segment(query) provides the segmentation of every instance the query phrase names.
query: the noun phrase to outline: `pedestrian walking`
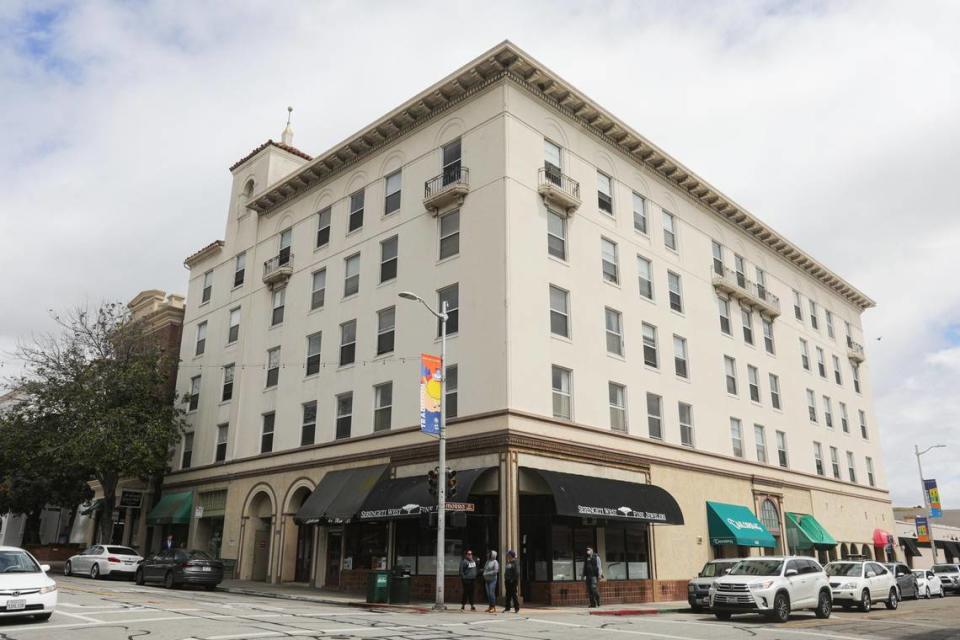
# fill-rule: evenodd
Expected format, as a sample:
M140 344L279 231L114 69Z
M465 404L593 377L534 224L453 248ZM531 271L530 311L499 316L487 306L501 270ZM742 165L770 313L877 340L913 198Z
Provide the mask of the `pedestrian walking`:
M489 606L487 613L496 613L496 591L500 568L497 558L497 551L489 551L489 557L483 569L483 576L487 598Z
M173 535L168 535L162 545L162 550L171 550L175 548L174 538Z
M599 607L600 603L599 582L602 575L601 563L599 557L591 547L587 547L583 573L589 597L589 608Z
M467 550L460 566L460 575L462 587L462 603L461 610L465 610L466 604L469 601L471 611L475 611L474 599L475 583L477 576L477 563L474 558L471 550Z
M512 550L508 550L506 556L504 566L504 575L506 594L506 599L504 613L509 612L512 605L515 612L519 614L519 601L517 593L519 578L519 565L516 552Z

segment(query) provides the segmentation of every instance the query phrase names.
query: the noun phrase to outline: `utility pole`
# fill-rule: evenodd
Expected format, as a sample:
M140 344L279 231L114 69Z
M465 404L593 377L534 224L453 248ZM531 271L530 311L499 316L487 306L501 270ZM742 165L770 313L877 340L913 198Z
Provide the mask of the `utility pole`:
M921 464L921 456L933 449L946 447L943 445L933 445L920 452L918 445L915 444L915 450L920 478L924 509L927 517L928 531L932 552L933 563L937 565L937 550L934 537L933 526L929 502L927 498L927 491L924 482L924 476Z

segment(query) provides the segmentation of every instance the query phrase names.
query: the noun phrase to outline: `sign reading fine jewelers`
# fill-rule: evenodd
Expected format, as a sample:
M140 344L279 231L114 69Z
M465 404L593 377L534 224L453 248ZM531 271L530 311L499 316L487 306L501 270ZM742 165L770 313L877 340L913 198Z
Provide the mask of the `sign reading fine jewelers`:
M606 507L594 507L582 505L578 505L578 514L590 517L613 517L628 518L649 521L667 521L667 514L643 511L638 511L628 507L623 506L615 509Z
M417 515L424 513L431 513L436 511L436 505L424 506L409 504L401 507L371 510L362 510L359 514L360 520L374 520L388 518L393 518ZM453 502L445 502L445 510L450 511L475 512L475 503Z
M437 356L422 353L419 371L420 393L420 427L422 432L434 436L440 436L441 401L443 390L441 359Z

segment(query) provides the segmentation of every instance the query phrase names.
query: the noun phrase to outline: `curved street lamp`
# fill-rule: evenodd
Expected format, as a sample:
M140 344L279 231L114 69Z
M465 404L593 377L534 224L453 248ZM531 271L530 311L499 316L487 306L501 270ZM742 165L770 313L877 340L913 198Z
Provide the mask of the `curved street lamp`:
M933 563L937 565L937 550L934 537L933 528L933 524L931 520L929 502L927 498L927 490L924 484L924 476L920 460L921 456L934 449L947 447L943 444L938 444L930 446L920 452L918 445L915 444L915 453L917 460L921 483L923 502L926 508L928 523L928 538L929 536L932 551Z

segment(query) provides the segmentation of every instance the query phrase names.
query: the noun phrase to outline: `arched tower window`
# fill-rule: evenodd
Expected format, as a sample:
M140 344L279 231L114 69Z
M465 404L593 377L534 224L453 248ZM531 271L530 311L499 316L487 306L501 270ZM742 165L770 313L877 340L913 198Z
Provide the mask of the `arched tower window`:
M776 547L772 549L766 549L765 553L773 555L782 553L781 548L781 531L779 510L774 501L769 498L764 498L761 503L760 508L760 519L762 523L768 530L774 538L776 542Z

